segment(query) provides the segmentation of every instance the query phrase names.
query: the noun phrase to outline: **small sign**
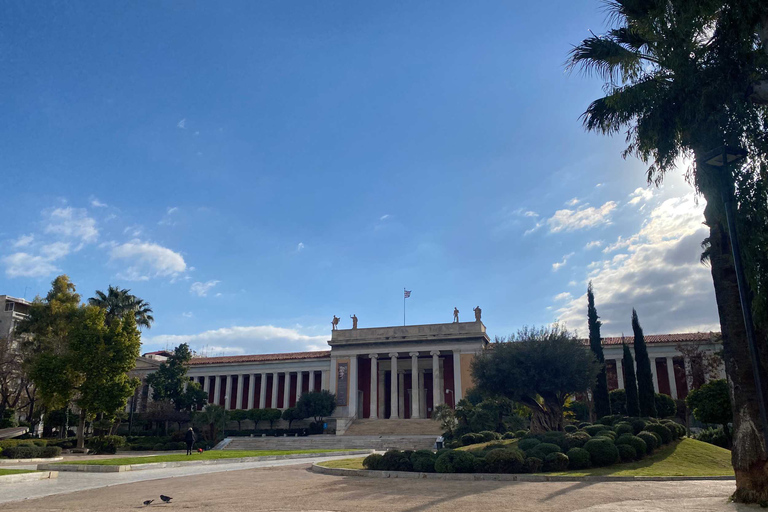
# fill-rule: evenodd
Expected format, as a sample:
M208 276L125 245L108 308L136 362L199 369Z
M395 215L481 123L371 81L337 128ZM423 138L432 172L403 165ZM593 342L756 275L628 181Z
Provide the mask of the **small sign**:
M327 422L324 422L323 424L323 428L324 430L327 429Z

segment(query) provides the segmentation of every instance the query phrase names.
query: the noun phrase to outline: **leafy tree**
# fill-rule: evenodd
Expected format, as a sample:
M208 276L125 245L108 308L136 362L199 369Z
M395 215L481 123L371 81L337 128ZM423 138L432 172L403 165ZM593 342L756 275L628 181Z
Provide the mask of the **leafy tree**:
M288 428L290 429L293 421L298 421L302 420L306 418L306 416L303 416L300 409L296 407L292 408L288 408L282 411L282 419L288 422Z
M455 410L447 404L440 404L433 410L432 419L440 422L443 431L447 437L453 437L455 428L459 425L455 414Z
M179 408L179 410L190 411L198 410L206 405L208 397L208 393L204 391L201 385L196 382L189 382L186 389L175 403Z
M694 417L703 423L718 424L722 426L730 447L731 437L731 433L728 424L732 421L733 417L727 382L723 379L711 381L705 384L698 389L691 391L686 398L686 403L691 410Z
M624 343L622 343L623 351L623 358L622 363L626 394L626 407L628 415L634 417L640 416L640 410L634 360L629 347Z
M654 396L655 407L659 418L665 418L674 417L677 413L677 405L673 399L668 395L660 393L655 393Z
M188 364L192 357L192 353L187 343L183 343L176 347L171 355L159 367L156 371L147 376L147 382L153 389L153 400L170 400L177 410L186 409L186 410L197 409L197 405L204 405L207 400L206 393L200 389L199 384L190 382L187 376Z
M209 442L215 442L217 438L219 426L223 428L228 420L229 416L228 412L221 406L208 404L202 411L197 411L192 413L192 424L201 429L208 429L203 431L204 435Z
M127 314L132 313L138 326L149 328L154 320L150 305L141 299L131 294L129 289L121 289L110 285L106 294L104 292L97 290L96 295L88 300L89 304L106 310L107 314L107 321L110 322L116 318L122 318Z
M597 375L595 383L592 389L596 416L600 418L611 414L610 402L608 393L607 378L601 339L600 329L602 322L600 322L595 306L594 292L591 280L588 285L587 297L588 299L588 325L589 331L590 347L600 365L600 369Z
M535 328L526 327L507 339L497 338L493 348L482 353L472 362L472 374L478 389L490 395L505 397L522 404L531 409L531 432L540 432L554 430L563 430L563 407L567 399L574 393L589 389L594 383L599 367L593 353L585 349L574 335L558 325L549 327Z
M258 422L264 419L264 415L263 413L264 409L259 409L256 408L247 410L247 418L254 422L254 429L257 429L258 425Z
M261 415L261 419L269 422L270 430L274 428L273 427L274 421L280 420L282 416L282 412L280 409L272 408L267 408L262 410Z
M245 420L249 419L249 411L243 410L237 409L239 410L234 410L229 413L229 419L232 421L236 421L238 425L238 431L242 430L241 429L241 422Z
M605 35L594 35L572 49L569 66L598 74L605 82L606 95L592 102L583 116L586 129L607 134L626 133L627 147L624 155L635 155L648 164L647 179L658 184L683 156L694 162L688 169L688 177L705 200L704 219L710 231L704 245L706 260L711 268L723 339L725 368L729 379L734 413L733 461L737 483L736 501L768 502L768 459L759 410L725 214L724 202L736 195L737 220L751 296L756 298L752 306L759 341L763 347L768 339L768 270L767 232L768 218L765 190L768 144L765 139L768 87L768 3L761 0L710 1L686 0L615 0L607 4L612 27ZM751 155L727 172L703 162L703 156L710 150L724 144L745 147ZM763 349L760 357L762 379L766 380L768 358Z
M302 395L296 405L296 408L300 410L304 418L314 418L315 423L320 423L324 417L331 416L336 407L336 399L335 395L326 390L306 393Z
M653 378L651 367L651 362L649 358L642 328L639 323L638 317L635 309L633 307L632 316L632 326L634 334L634 349L637 362L637 374L638 398L641 416L656 417L657 413L655 405Z
M625 389L617 389L609 392L609 397L611 405L611 409L614 414L625 416L627 415L627 394Z

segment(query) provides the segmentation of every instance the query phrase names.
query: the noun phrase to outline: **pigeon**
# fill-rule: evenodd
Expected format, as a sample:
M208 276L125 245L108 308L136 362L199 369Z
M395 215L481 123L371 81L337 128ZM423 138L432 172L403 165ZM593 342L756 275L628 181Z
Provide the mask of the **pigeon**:
M166 503L170 503L172 499L173 498L165 495L163 495L161 493L160 497L162 501Z
M146 500L142 503L146 506L148 506L155 500L153 499L149 500Z

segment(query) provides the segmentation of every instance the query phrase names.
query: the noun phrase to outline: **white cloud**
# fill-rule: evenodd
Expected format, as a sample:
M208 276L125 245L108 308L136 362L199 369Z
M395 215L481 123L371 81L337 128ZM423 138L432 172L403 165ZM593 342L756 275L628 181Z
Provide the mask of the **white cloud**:
M568 286L576 286L578 285L577 281L573 280L571 280L570 282L569 280Z
M164 216L158 223L158 225L163 225L172 226L176 225L176 221L174 219L174 215L179 211L179 207L168 207Z
M327 341L331 334L315 336L304 335L295 329L277 327L269 325L259 326L236 326L205 331L197 334L181 335L161 335L142 338L144 342L158 347L175 346L181 343L188 343L195 350L199 351L205 347L208 353L221 353L223 348L227 348L231 353L277 353L299 351L307 351L328 350Z
M564 203L568 206L575 206L580 203L580 199L577 197L575 197Z
M98 200L99 199L91 195L90 203L92 207L99 208L107 207L108 205Z
M629 199L628 204L635 205L641 202L645 202L649 200L653 197L653 191L648 188L638 188L629 195Z
M125 228L124 227L123 233L135 238L141 235L142 233L142 226L138 225L132 225Z
M182 316L186 318L193 318L194 316L193 312L182 312Z
M552 268L553 272L557 272L560 268L566 265L569 258L573 256L576 253L571 252L571 253L564 255L562 260L561 262L557 262L552 264Z
M43 245L40 249L41 256L51 261L62 258L69 254L71 251L71 247L69 243L61 242L54 242L54 243Z
M570 300L572 299L572 294L569 292L563 292L558 294L554 297L554 301L559 302L559 301Z
M598 312L603 322L602 335L618 335L631 329L630 322L632 307L637 308L645 332L652 333L719 330L719 325L710 270L698 262L701 252L700 243L709 233L703 224L702 206L695 203L693 194L667 200L652 210L648 219L636 234L610 245L625 251L591 263L586 278L593 281ZM586 293L570 301L557 311L559 320L582 333L586 333Z
M34 241L34 237L33 233L28 235L22 235L14 241L12 243L12 247L17 248L26 247L30 245Z
M167 248L151 242L144 242L137 239L112 247L109 258L114 261L124 261L129 265L117 275L122 278L129 280L147 280L153 277L174 277L186 270L187 266L181 254Z
M205 282L196 282L191 285L190 289L190 293L198 296L199 297L203 297L207 296L208 292L220 282L219 280L212 280Z
M181 129L185 129L186 127L186 118L184 118L177 123L177 127Z
M303 251L305 248L305 246L303 242L299 242L297 246L296 251L299 252Z
M559 210L550 218L547 221L550 231L554 233L564 231L571 231L583 229L587 229L602 225L611 224L610 214L617 207L617 203L613 201L609 201L598 207L584 206L576 210L566 209Z
M533 227L529 229L524 232L524 236L530 235L531 234L537 231L544 225L544 221L538 221Z
M74 239L78 240L82 243L91 243L96 241L99 235L95 220L88 216L86 209L68 207L64 208L57 208L47 213L47 222L44 228L44 233L57 235L64 238Z
M29 277L31 278L47 276L60 270L53 264L51 259L22 252L17 252L3 258L2 260L6 267L6 275L11 278L18 277Z
M588 250L594 248L598 248L602 246L603 245L603 241L599 240L589 241L585 246L585 249Z
M382 221L384 221L392 217L391 216L390 214L385 214L381 216L379 220Z

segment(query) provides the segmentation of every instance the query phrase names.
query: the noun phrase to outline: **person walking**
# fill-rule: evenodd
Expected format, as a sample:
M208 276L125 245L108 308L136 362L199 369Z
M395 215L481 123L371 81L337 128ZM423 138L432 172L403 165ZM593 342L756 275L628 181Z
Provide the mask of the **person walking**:
M187 448L187 455L191 455L193 446L196 440L196 437L192 427L190 427L185 435L185 440Z

